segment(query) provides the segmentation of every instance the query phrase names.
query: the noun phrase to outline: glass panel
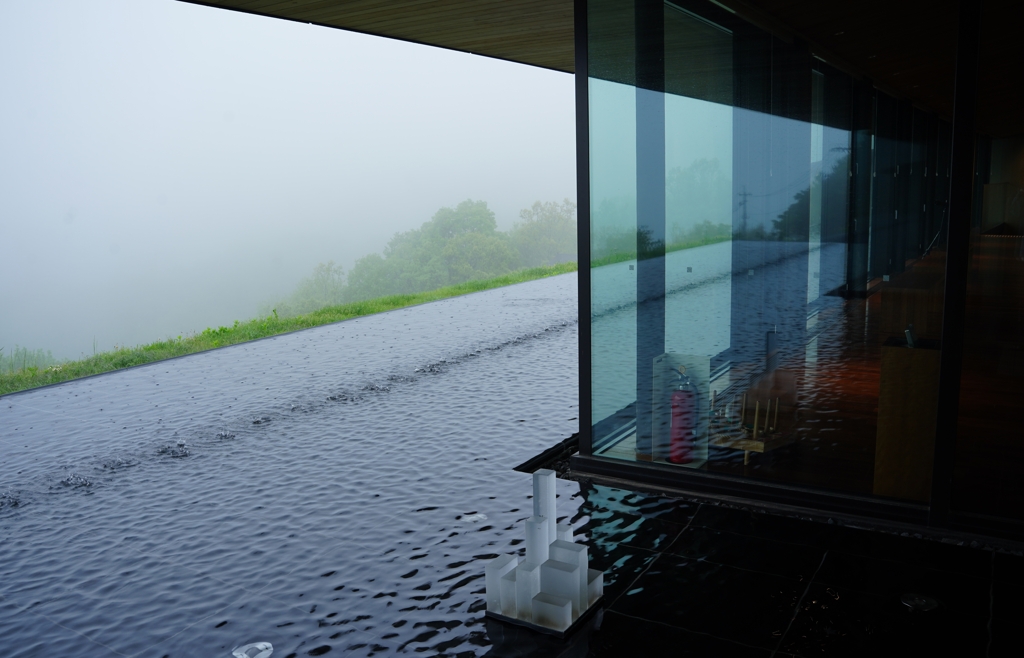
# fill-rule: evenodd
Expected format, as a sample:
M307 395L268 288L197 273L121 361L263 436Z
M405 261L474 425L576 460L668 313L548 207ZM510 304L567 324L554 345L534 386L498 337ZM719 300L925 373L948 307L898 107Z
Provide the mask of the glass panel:
M589 81L591 206L591 239L592 445L595 452L612 448L621 450L622 433L635 431L636 405L636 331L637 327L636 262L636 107L634 14L633 3L613 0L593 0L588 3L589 63L592 76Z
M893 269L894 225L895 217L897 104L895 99L879 92L876 96L875 112L874 169L872 179L872 203L868 281L876 279L887 280ZM880 281L873 281L869 286L876 285Z
M810 160L811 166L809 197L810 206L808 247L809 251L807 274L807 304L812 303L820 297L822 209L822 182L824 159L824 76L820 71L811 71L811 86L812 91L811 108L812 115Z
M729 348L731 320L733 121L732 35L728 30L668 5L665 11L666 48L665 141L666 236L664 316L664 350L653 359L653 459L695 467L703 466L708 457L706 409L710 406L711 358ZM684 435L686 426L703 438L697 442Z
M929 494L942 302L944 199L948 189L949 127L936 116L848 77L797 44L785 42L709 4L664 5L656 26L651 1L590 3L591 109L594 455L865 494L924 501ZM622 236L612 249L610 235Z
M591 227L592 354L594 445L597 450L625 424L635 420L637 307L636 300L636 92L633 86L596 79L590 83L590 115L591 185L593 189Z
M960 511L1024 522L1024 489L1019 485L1024 474L1024 454L1021 406L1024 394L1024 172L1024 89L1015 63L1018 39L1014 26L1024 19L1020 5L986 3L983 7L977 129L975 212L971 243L971 266L968 279L966 324L954 478L953 507Z

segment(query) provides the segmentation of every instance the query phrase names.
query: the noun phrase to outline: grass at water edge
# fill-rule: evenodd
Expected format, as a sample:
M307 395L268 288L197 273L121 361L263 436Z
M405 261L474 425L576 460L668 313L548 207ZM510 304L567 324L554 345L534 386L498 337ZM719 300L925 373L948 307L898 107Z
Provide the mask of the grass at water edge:
M698 247L721 243L732 240L732 236L713 236L707 238L682 242L670 243L665 247L666 254ZM636 260L638 254L634 251L627 252L619 252L592 259L591 264L592 268Z
M578 265L574 262L550 266L519 270L497 278L467 282L426 292L388 296L369 300L328 307L307 314L286 318L279 317L275 314L242 322L236 321L231 327L208 328L199 333L138 346L118 348L78 360L65 362L45 369L30 367L12 372L0 373L0 395L39 387L213 349L406 307L576 271Z

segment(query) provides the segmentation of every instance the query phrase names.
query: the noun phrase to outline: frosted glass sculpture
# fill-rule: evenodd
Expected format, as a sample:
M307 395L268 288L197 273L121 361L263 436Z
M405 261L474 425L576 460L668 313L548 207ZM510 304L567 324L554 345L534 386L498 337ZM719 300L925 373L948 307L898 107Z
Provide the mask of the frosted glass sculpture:
M498 556L488 564L485 571L487 615L563 634L603 596L603 572L589 568L588 547L573 542L573 527L567 523L557 523L555 476L554 471L543 469L533 475L533 515L525 522L526 552L525 561L511 555Z
M541 591L535 596L532 603L533 611L533 624L561 631L566 630L571 624L571 601Z
M603 571L592 569L588 569L588 605L593 605L603 594Z
M500 594L501 592L500 581L503 576L510 571L515 569L518 564L518 557L511 555L502 555L491 561L485 568L485 577L487 610L492 612L501 613L501 603Z
M573 529L571 524L567 523L558 523L556 527L556 539L571 542L573 539Z
M534 516L526 520L526 561L537 563L542 563L548 559L549 555L549 546L550 542L548 532L548 525L545 517Z
M579 566L550 559L541 565L541 592L567 599L572 603L572 620L578 618L581 612L580 589L579 584L581 579Z
M579 607L584 610L588 607L589 602L588 591L588 552L586 546L562 540L556 540L549 546L549 558L553 560L578 566L577 584Z
M519 564L516 570L516 588L517 618L526 621L532 621L532 600L541 591L540 570L541 564L527 561Z
M500 597L501 611L502 615L509 617L517 617L517 593L516 589L517 575L517 571L513 569L502 576L500 583Z
M533 486L534 490L533 507L535 517L544 517L547 521L549 542L556 540L556 526L557 522L556 507L556 473L549 469L540 469L533 474Z

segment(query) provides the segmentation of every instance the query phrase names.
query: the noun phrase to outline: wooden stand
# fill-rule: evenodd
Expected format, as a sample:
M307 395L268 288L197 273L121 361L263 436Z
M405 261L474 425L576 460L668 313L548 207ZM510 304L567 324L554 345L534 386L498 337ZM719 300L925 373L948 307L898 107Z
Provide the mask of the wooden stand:
M794 439L792 433L772 435L763 439L757 439L737 437L731 437L725 434L713 435L710 441L710 445L744 451L744 465L748 465L751 452L763 453L792 443Z
M744 464L748 466L751 453L764 453L792 443L795 439L792 419L795 408L795 375L790 371L780 369L762 374L739 400L738 405L746 404L746 411L733 411L723 418L714 418L712 422L709 444L718 447L744 451ZM757 417L757 430L753 428Z

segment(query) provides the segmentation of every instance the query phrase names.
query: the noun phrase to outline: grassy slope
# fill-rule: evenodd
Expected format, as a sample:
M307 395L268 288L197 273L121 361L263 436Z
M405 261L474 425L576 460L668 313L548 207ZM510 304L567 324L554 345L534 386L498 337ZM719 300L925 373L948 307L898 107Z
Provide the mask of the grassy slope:
M11 373L0 373L0 395L166 359L289 332L480 291L565 273L577 270L577 263L565 263L559 265L520 270L498 278L468 282L427 292L390 296L326 308L307 314L289 318L278 318L276 314L243 322L236 321L232 327L208 328L197 334L129 348L122 348L45 369L31 367Z

